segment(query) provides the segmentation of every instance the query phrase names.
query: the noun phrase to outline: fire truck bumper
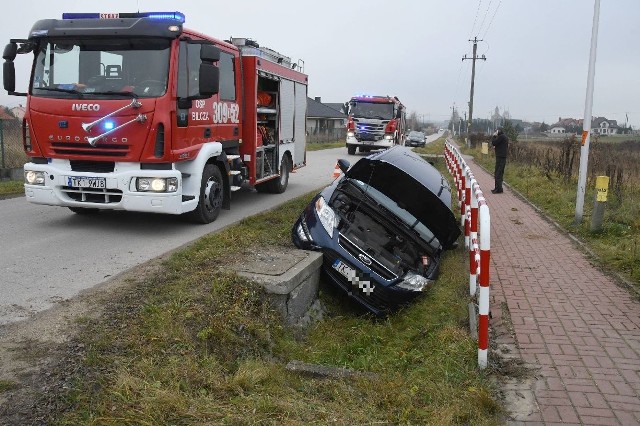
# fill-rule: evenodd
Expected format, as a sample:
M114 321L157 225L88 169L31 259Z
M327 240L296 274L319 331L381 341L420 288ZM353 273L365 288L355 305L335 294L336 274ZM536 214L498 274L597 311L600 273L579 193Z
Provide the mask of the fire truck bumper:
M389 139L383 138L376 140L359 140L354 136L347 136L346 143L348 145L352 145L361 147L365 148L376 149L389 148L395 145L393 139Z
M72 171L68 161L64 160L53 160L47 164L26 163L24 167L25 173L25 194L28 202L39 204L83 208L178 214L184 213L186 206L197 202L197 198L188 203L183 203L182 190L182 176L178 170L141 170L139 164L127 163L116 163L113 172L82 172Z

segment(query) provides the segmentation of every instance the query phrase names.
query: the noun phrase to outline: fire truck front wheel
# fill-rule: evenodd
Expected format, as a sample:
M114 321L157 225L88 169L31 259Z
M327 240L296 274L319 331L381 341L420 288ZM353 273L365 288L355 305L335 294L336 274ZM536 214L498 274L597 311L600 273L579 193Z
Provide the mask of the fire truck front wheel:
M356 146L354 145L347 145L348 154L351 155L355 155L356 150Z
M207 164L204 168L202 177L199 201L195 210L189 212L189 218L195 222L204 224L212 222L216 220L222 207L224 195L224 186L221 171L215 164Z

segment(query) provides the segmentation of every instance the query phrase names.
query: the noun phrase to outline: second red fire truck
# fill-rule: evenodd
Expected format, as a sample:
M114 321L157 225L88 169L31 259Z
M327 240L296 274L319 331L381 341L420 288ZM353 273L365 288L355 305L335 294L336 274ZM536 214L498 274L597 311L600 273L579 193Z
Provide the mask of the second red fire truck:
M25 192L28 201L39 204L64 206L79 214L93 213L105 209L187 215L196 222L209 223L216 219L222 208L229 209L231 192L249 184L261 192L285 192L291 170L305 165L307 80L298 63L249 39L220 40L183 28L184 15L178 12L163 13L64 13L61 19L37 20L26 39L12 39L4 51L3 85L10 94L28 96L23 124L24 150L31 159L25 166ZM14 59L20 54L32 54L33 62L28 93L16 93Z
M406 109L397 97L383 96L372 96L363 95L352 97L348 104L348 116L346 144L349 155L353 155L358 148L362 152L368 152L373 149L382 149L397 145L403 145L406 126Z

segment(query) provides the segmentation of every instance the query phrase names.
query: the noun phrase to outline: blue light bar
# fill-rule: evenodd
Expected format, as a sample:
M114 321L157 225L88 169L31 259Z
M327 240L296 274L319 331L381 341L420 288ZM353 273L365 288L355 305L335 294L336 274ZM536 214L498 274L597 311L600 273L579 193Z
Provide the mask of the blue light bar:
M162 20L169 20L176 21L179 23L185 23L185 15L180 12L140 12L138 13L63 13L62 19L110 19L133 18L146 18Z
M181 22L179 23L184 23L185 21L185 16L183 13L177 12L156 12L152 13L148 13L147 17L153 19L175 20Z

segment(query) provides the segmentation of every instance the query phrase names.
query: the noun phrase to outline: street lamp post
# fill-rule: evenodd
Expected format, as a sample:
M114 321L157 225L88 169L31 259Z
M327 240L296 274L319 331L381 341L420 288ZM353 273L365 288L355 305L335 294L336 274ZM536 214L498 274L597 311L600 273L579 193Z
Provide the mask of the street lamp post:
M594 83L595 67L597 44L600 0L595 0L590 53L587 88L585 104L585 110L583 124L583 131L582 135L579 174L577 193L576 208L574 221L574 225L578 225L582 221L584 206L584 201L586 186L586 179L588 163L592 110Z

